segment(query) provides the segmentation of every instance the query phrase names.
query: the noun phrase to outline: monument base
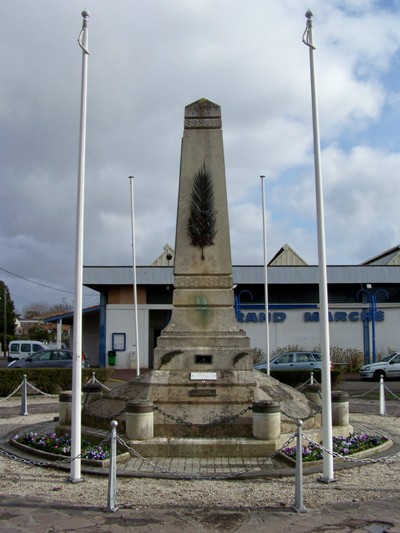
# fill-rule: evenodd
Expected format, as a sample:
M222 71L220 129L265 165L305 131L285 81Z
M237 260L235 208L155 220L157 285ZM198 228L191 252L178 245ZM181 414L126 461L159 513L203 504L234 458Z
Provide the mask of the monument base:
M125 432L125 410L127 402L151 401L154 405L154 437L211 438L253 438L252 423L253 419L252 408L254 402L278 402L282 413L281 428L282 433L295 430L295 420L300 418L305 421L304 428L312 428L320 425L320 414L313 416L315 406L300 392L260 372L253 370L230 370L206 372L196 372L172 370L153 370L135 378L111 391L104 397L85 406L82 413L82 422L86 425L108 428L111 419L117 419L119 431Z

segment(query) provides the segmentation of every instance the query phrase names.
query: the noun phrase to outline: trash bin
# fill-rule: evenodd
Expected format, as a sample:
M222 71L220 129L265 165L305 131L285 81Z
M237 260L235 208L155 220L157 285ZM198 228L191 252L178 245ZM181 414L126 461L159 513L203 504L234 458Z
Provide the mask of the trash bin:
M115 366L116 362L116 351L108 351L108 365L111 366Z

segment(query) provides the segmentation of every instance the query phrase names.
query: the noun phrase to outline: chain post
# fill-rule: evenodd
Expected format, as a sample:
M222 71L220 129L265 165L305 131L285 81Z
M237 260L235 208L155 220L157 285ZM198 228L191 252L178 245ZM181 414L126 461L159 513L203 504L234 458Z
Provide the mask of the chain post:
M23 378L22 386L21 399L21 410L20 414L24 416L28 416L27 405L27 377L24 373Z
M118 508L115 503L116 501L116 466L117 444L116 446L117 438L117 433L116 428L119 423L115 420L111 420L111 431L110 454L110 465L109 469L108 490L107 512L114 512L118 510Z
M298 419L296 422L297 429L296 434L296 463L295 486L295 499L293 509L297 512L301 513L308 512L304 505L303 496L303 475L302 452L302 434L301 427L303 424L302 420Z
M380 379L380 405L380 413L378 413L382 416L385 416L386 414L385 399L385 393L384 378L381 374Z

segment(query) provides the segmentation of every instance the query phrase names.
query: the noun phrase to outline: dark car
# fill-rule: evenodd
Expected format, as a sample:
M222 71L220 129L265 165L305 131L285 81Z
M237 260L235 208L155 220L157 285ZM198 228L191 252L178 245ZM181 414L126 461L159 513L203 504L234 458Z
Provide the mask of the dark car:
M13 361L7 366L13 368L72 368L73 364L73 353L71 350L63 349L52 349L48 350L44 350L32 355L25 359ZM90 367L89 359L82 355L82 367Z
M321 370L321 354L313 351L295 351L293 352L286 352L274 357L270 360L270 370L307 370L311 371L316 370ZM265 362L254 365L254 369L259 370L267 370L267 363Z

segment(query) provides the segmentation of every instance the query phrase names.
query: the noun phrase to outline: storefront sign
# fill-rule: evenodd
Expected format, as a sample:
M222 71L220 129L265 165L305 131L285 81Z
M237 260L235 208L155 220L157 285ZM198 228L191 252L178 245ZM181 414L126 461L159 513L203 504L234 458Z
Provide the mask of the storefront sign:
M339 311L329 312L329 321L338 323L343 322L348 322L371 321L371 310L363 310L361 311L351 311L347 312L343 311ZM265 312L260 312L250 311L248 312L240 312L238 315L238 322L243 323L265 323L266 319ZM287 314L283 312L269 312L269 323L282 323L287 319ZM308 312L308 311L304 313L304 322L319 322L319 311ZM384 311L377 310L374 317L376 322L381 322L385 320Z
M329 322L348 322L371 321L371 312L366 310L361 311L357 311L345 312L343 311L329 312ZM319 322L319 312L304 312L304 322ZM375 311L375 321L378 322L384 321L384 311Z

